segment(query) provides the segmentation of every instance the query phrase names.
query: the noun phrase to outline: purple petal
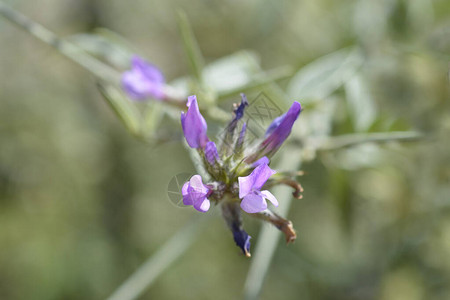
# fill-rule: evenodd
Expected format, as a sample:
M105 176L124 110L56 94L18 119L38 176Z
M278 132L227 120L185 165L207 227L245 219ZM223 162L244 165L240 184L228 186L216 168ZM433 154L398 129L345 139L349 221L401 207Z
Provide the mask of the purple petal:
M158 99L164 99L164 94L163 90L165 81L162 72L155 66L147 62L138 56L134 56L132 59L132 65L131 70L124 72L121 79L123 89L127 93L129 97L135 100L142 100L151 97Z
M142 58L136 55L134 55L132 59L132 67L141 72L146 78L151 79L152 82L159 83L164 83L165 79L160 69L154 65L150 63L149 63Z
M188 109L186 113L182 112L181 117L182 128L186 139L188 144L192 148L205 148L206 144L209 140L207 136L207 124L205 120L201 114L199 110L197 100L195 95L189 97L187 103Z
M204 212L208 211L210 207L210 201L207 199L205 198L201 200L200 199L195 202L193 206L197 211Z
M260 190L261 188L272 175L276 173L276 171L272 170L267 164L263 164L254 169L255 170L251 173L255 173L255 179L253 188L256 190Z
M239 120L244 116L245 107L249 105L247 98L245 94L241 93L241 102L237 109L234 111L235 115L235 116L234 120L238 121Z
M269 160L269 159L265 156L261 158L256 161L252 164L252 167L256 167L260 165L264 164L268 165L270 161Z
M277 200L273 194L267 190L263 190L265 191L261 191L260 193L264 198L268 200L276 207L278 207L279 204Z
M267 129L265 133L265 138L266 138L278 127L285 117L286 115L286 113L274 119Z
M265 155L269 153L273 153L277 150L290 134L292 127L294 123L297 119L301 111L301 106L299 102L294 102L290 108L287 113L275 119L272 123L268 128L266 134L266 139L262 142L261 147L265 150L259 155Z
M188 189L189 193L194 193L200 195L206 196L209 190L202 182L202 179L200 175L195 175L193 176L192 176L189 182L189 187Z
M245 134L246 136L247 124L245 121L242 126L241 130L239 134L238 140L236 145L239 147L242 147L243 143L244 145Z
M208 141L205 147L204 153L205 151L205 156L207 160L210 165L214 165L218 160L219 162L219 155L215 143L211 141Z
M193 205L198 211L205 212L209 209L210 205L210 201L206 197L209 191L208 187L203 184L202 180L200 175L193 175L189 181L184 184L182 188L183 202L186 205Z
M239 121L244 115L244 112L247 105L248 107L248 102L246 97L245 94L241 94L242 99L240 104L234 111L235 116L230 122L227 126L225 138L225 141L231 144L235 133L235 130L237 126Z
M239 198L243 198L247 195L252 192L252 190L254 182L254 178L250 175L243 177L238 177L239 187Z
M241 229L236 229L238 230L234 230L233 233L234 240L237 246L241 248L242 252L247 256L250 256L250 242L251 236L248 235L245 230Z
M245 177L238 177L239 187L239 199L244 197L253 191L259 191L261 188L270 177L277 172L273 170L266 164L261 164L253 170L251 174Z
M242 201L240 205L243 210L248 213L256 213L264 210L267 209L267 204L263 197L260 195L253 193L249 193L251 194L246 195Z
M184 184L182 188L183 204L186 205L193 205L193 202L188 192L189 182L189 181L185 183Z

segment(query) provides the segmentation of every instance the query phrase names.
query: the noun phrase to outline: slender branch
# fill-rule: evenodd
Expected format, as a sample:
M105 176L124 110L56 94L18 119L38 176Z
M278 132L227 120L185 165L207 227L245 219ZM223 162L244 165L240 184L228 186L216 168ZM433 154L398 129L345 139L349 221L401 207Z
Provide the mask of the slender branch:
M295 144L304 144L311 148L321 151L334 150L353 146L361 144L375 142L375 143L400 142L411 142L421 140L427 137L426 135L419 132L411 131L400 131L398 132L389 132L350 134L343 135L325 138L310 138L305 141L297 140L291 141Z
M120 77L119 72L82 51L79 47L58 37L53 33L41 25L33 21L27 17L8 6L4 3L0 1L0 14L13 23L31 34L38 39L47 44L52 46L64 55L86 69L99 78L112 82L118 82Z
M153 282L157 279L159 275L163 272L181 256L191 246L198 234L200 227L204 224L207 217L202 218L196 218L196 220L190 224L184 227L171 238L162 246L137 270L115 291L112 294L107 300L130 300L137 299L144 291L150 287Z

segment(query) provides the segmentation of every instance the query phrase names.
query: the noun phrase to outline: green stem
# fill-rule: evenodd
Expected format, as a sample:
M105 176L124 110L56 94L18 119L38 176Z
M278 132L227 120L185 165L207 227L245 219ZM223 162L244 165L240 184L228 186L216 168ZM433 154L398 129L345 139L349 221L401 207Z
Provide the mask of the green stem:
M33 21L27 17L8 6L2 2L0 2L0 14L13 23L17 25L43 42L54 47L56 49L61 53L70 59L86 69L96 76L104 80L117 83L120 79L120 73L112 68L87 54L78 47L58 37L53 33L41 25Z
M348 147L370 142L381 143L397 141L400 142L410 142L420 140L426 137L422 133L411 131L402 131L398 132L390 132L368 133L363 133L349 134L326 138L311 138L304 143L309 147L322 151L331 150L335 150ZM303 143L298 140L294 140L293 143Z
M180 9L177 14L178 18L178 25L183 42L184 49L187 56L188 61L191 72L193 76L197 81L197 83L201 85L203 80L202 77L202 71L204 67L204 59L197 41L187 16L185 12Z
M163 272L180 257L181 257L192 244L197 236L201 225L204 225L206 218L196 218L196 220L190 224L184 227L171 238L137 270L106 300L131 300L136 299L143 294L158 277Z

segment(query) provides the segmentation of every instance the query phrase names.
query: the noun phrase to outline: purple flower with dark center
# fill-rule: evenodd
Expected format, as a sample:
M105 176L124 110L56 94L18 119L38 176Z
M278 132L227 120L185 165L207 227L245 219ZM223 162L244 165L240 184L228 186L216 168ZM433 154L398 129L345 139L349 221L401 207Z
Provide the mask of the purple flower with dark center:
M195 95L188 97L187 105L188 109L186 113L182 112L181 115L181 120L183 132L188 144L192 148L204 148L209 140L207 136L207 124L205 120L201 114L198 105L197 100Z
M239 185L239 198L243 199L240 205L242 209L248 213L255 213L260 212L267 209L267 204L265 200L269 200L274 206L278 206L278 202L274 195L267 190L261 191L262 186L265 184L269 177L276 173L276 171L272 170L267 164L263 163L257 167L253 170L251 174L245 177L238 177Z
M294 102L290 108L286 113L281 116L276 118L269 126L265 134L265 140L262 142L260 147L262 151L258 156L270 155L274 154L290 134L294 123L297 119L301 111L301 106L299 102Z
M164 93L163 91L165 80L163 75L159 68L154 65L147 62L142 58L134 54L131 61L131 69L123 73L121 78L122 86L127 95L134 100L143 100L149 98L153 98L161 100L164 99Z
M190 180L183 185L182 190L183 201L184 205L192 205L197 210L201 212L205 212L209 210L210 206L210 202L207 198L210 194L211 190L207 186L202 183L202 179L200 175L193 175Z
M211 141L210 141L206 143L205 150L204 149L205 156L207 160L210 165L215 165L216 162L219 161L219 155L215 143Z

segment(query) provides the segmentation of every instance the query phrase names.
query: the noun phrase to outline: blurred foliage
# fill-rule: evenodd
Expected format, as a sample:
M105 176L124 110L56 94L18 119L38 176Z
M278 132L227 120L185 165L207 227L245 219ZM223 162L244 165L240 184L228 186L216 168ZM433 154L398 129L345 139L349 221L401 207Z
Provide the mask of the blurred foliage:
M289 78L277 77L280 86L269 85L247 91L250 100L262 90L274 99L300 100L305 107L292 139L299 139L298 155L302 155L305 174L301 179L305 191L303 200L293 200L289 215L298 232L297 242L289 246L279 245L260 299L450 299L450 210L450 145L447 138L450 131L449 79L450 39L450 3L444 0L274 1L203 1L35 0L7 1L26 15L79 44L93 37L79 33L98 33L100 27L104 37L118 39L114 31L128 40L120 42L133 52L137 49L163 70L169 81L177 79L176 87L190 85L183 77L189 70L177 24L178 8L185 10L205 59L204 80L227 111L238 96L236 81L251 83L260 71L286 67L298 71ZM137 141L127 133L108 105L103 102L91 75L0 17L0 299L105 299L174 233L199 215L191 209L174 206L167 197L167 185L175 174L195 171L188 154L181 146L179 125L166 119L158 120L162 134L170 137L164 143L148 144ZM223 221L219 217L210 219L209 225L184 256L155 282L141 299L235 299L241 297L250 260L240 256ZM413 129L425 133L427 140L411 143L363 144L331 151L319 150L308 144L309 139L354 133L388 132ZM246 224L255 244L260 223L248 218ZM240 72L236 60L243 55L247 57L246 72ZM112 63L122 65L128 51L115 56ZM220 130L218 124L211 124L212 131Z

